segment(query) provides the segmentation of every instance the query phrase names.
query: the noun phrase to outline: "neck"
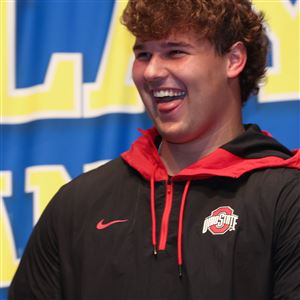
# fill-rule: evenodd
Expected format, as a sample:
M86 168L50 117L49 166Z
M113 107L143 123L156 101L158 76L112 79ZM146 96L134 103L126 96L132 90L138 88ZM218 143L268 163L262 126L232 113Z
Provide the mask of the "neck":
M163 138L160 148L160 156L168 172L168 174L172 176L175 175L185 168L211 153L221 146L232 140L243 132L244 128L240 120L237 124L226 124L219 128L215 128L198 138L185 143L178 144L169 142Z

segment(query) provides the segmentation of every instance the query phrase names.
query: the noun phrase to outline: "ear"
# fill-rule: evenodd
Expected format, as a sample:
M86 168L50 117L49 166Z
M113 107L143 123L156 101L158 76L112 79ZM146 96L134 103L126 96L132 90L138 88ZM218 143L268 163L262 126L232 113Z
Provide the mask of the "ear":
M236 42L230 49L228 53L227 52L228 61L227 70L227 74L228 78L237 78L244 68L247 60L247 51L243 43L241 42Z

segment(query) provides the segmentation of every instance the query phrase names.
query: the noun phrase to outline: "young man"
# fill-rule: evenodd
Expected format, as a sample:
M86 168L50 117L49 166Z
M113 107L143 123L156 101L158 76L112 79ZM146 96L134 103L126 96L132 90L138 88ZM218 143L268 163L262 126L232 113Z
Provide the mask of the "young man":
M35 228L10 289L10 299L84 299L173 300L177 299L214 300L235 300L300 299L300 153L290 151L253 125L242 126L241 107L250 94L258 91L258 84L265 72L267 39L263 25L263 17L252 9L250 2L245 0L158 0L130 0L123 16L123 22L136 37L134 52L133 79L155 127L145 132L122 157L76 179L62 188L52 200Z

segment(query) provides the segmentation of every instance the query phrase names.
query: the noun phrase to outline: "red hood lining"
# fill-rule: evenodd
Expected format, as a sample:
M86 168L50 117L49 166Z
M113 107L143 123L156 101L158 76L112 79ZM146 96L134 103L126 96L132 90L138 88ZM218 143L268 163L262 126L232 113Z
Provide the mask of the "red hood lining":
M178 173L177 175L173 176L173 181L193 179L202 179L214 176L222 176L226 177L237 178L248 172L257 169L261 169L269 167L287 167L300 169L300 151L298 150L293 151L293 156L287 159L275 156L269 156L257 158L244 158L236 155L223 148L218 148L213 152ZM155 181L167 180L168 176L167 171L160 158L154 141L158 134L157 130L154 128L147 130L139 130L143 135L134 142L129 150L125 152L120 156L132 167L138 171L146 180L149 180L153 174L153 170L155 169Z

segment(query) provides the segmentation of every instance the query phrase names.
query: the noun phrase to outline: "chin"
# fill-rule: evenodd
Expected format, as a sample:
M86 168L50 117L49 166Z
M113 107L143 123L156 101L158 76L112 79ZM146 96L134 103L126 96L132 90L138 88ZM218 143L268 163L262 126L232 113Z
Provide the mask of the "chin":
M157 127L158 132L159 132L163 139L170 143L179 144L185 143L189 141L189 135L187 130L184 130L184 128L172 128L172 126L163 126L161 127Z

